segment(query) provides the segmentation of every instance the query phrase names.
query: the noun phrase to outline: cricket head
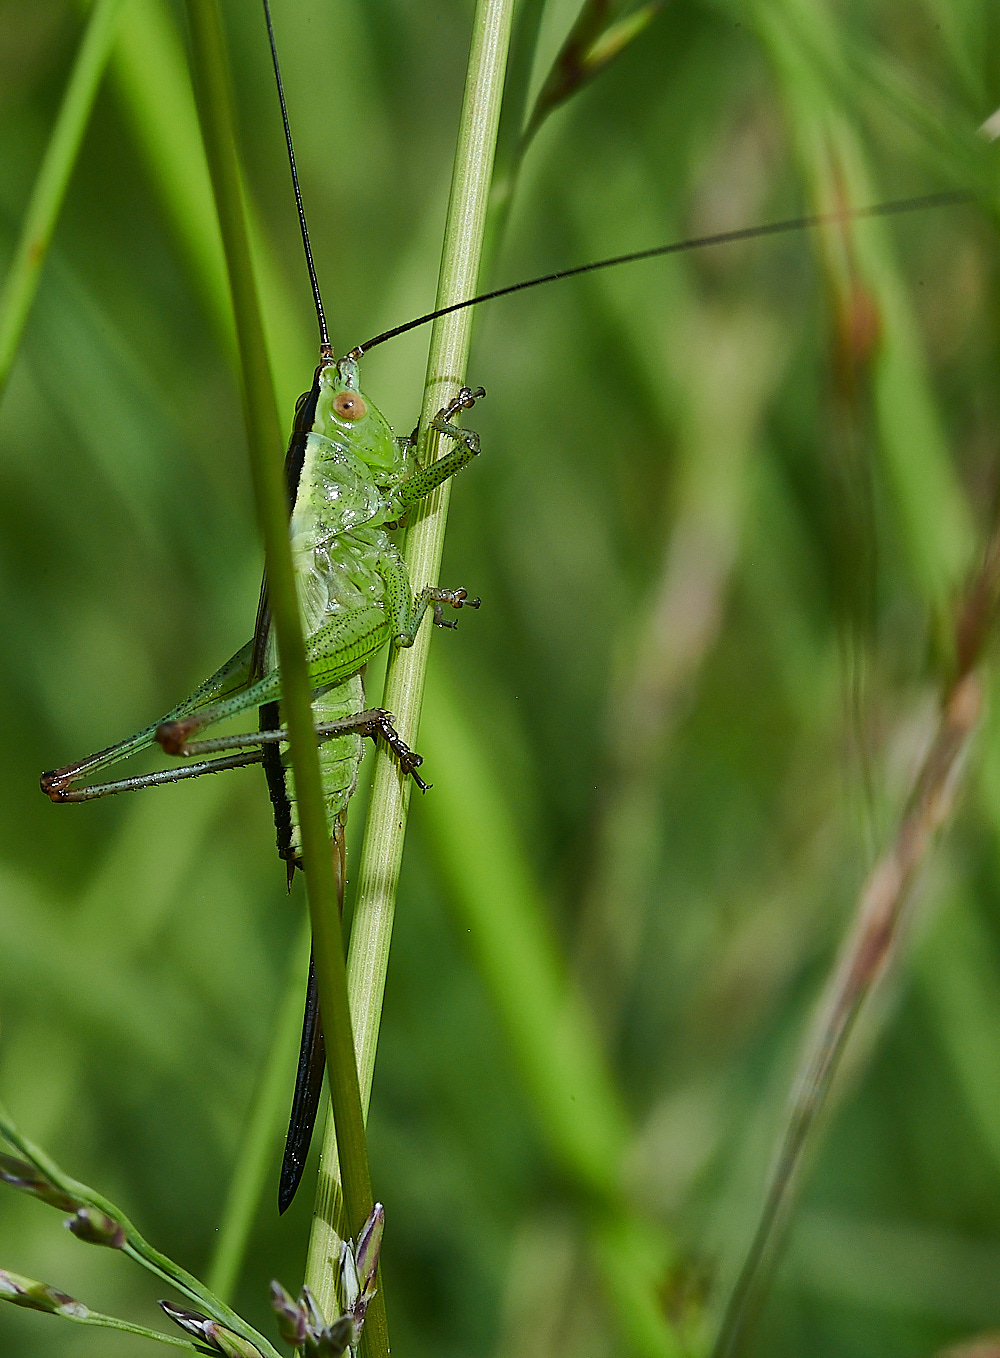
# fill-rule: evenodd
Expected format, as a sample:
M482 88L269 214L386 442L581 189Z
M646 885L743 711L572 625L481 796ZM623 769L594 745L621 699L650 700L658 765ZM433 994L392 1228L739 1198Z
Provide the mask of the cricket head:
M392 473L398 469L399 451L390 426L379 410L360 390L357 361L344 358L321 369L319 379L319 391L313 428L315 432L337 441L346 441L354 454L371 468L378 481L380 473Z

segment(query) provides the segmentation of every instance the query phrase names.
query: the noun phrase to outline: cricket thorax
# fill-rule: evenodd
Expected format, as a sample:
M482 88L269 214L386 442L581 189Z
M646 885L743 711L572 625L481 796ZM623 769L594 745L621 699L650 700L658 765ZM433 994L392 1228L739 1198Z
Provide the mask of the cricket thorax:
M364 530L364 534L338 535L317 541L292 539L292 547L300 600L307 631L310 635L334 617L350 612L366 604L381 603L384 596L384 581L377 568L379 555L393 550L390 541L382 530ZM377 546L373 545L372 538L382 539Z
M292 534L310 534L317 540L346 532L377 519L386 509L385 498L370 469L345 439L310 433L307 439L302 472L291 523Z
M383 575L377 568L379 558L395 552L382 526L390 515L389 495L405 472L406 455L380 411L359 391L357 364L344 360L319 372L319 388L311 431L307 434L290 529L292 552L307 634L311 635L334 618L367 605L383 603L385 589Z

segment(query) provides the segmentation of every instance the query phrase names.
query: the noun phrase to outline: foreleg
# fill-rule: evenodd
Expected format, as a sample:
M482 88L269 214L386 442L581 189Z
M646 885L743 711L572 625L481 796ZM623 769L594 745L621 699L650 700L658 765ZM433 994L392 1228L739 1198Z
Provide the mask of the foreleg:
M464 386L451 404L441 410L430 422L430 428L453 439L456 445L450 452L427 467L417 471L398 486L392 498L395 515L401 516L414 503L426 497L429 493L464 467L480 452L479 436L475 431L465 429L453 422L456 415L463 409L471 409L476 401L486 396L485 389L481 387L474 390Z
M434 625L452 627L457 623L446 621L443 615L443 606L448 605L456 609L466 606L478 609L481 603L479 599L470 599L464 587L452 590L426 586L411 603L409 577L403 561L394 554L384 553L377 559L376 568L384 584L386 613L395 626L391 638L397 646L408 647L413 645L427 606L433 606Z

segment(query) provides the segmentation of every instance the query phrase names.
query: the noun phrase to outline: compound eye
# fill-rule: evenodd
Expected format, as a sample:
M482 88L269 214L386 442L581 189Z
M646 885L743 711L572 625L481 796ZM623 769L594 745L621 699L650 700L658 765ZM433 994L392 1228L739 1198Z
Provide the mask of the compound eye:
M367 414L367 407L363 398L359 393L352 391L345 391L337 394L333 403L334 412L342 419L349 422L357 422Z

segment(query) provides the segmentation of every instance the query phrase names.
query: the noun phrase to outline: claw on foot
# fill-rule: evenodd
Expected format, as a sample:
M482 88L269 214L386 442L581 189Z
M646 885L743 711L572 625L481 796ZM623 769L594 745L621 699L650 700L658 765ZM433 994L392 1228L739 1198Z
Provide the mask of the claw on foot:
M463 607L471 607L477 609L481 606L481 600L477 598L469 598L467 592L463 587L455 590L441 590L436 593L433 608L433 621L436 626L452 628L457 627L457 622L444 620L443 607L446 603L457 610Z
M479 608L481 604L480 598L470 599L465 588L459 588L453 591L442 591L442 602L448 603L453 607L458 609L464 606Z
M448 421L461 410L472 409L476 401L486 397L485 388L481 386L475 389L463 386L451 403L440 412L437 418L441 420Z
M384 710L376 710L377 731L382 736L398 763L405 776L410 776L422 791L427 791L430 785L424 781L416 771L423 762L423 757L408 747L394 727L392 714Z

